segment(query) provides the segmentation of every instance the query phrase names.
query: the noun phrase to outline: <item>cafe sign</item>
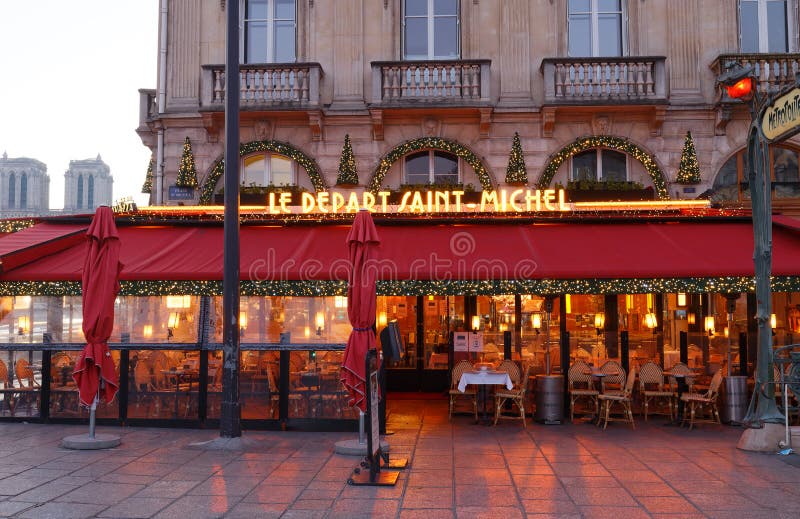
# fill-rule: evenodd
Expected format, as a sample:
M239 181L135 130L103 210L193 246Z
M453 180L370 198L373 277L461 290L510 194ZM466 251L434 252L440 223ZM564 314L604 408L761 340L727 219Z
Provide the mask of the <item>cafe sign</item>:
M475 201L463 191L453 190L405 191L398 200L390 201L391 191L380 191L373 193L368 191L343 193L337 191L301 192L299 212L304 214L317 213L330 213L334 214L355 213L361 210L383 213L417 214L432 213L489 212L511 213L534 212L557 212L570 210L565 200L565 193L563 189L516 189L475 192ZM291 192L268 193L266 205L268 214L283 214L298 213L297 206L293 206Z
M771 142L789 137L800 130L800 87L795 87L787 93L779 97L770 105L765 108L761 123L763 133L767 140Z

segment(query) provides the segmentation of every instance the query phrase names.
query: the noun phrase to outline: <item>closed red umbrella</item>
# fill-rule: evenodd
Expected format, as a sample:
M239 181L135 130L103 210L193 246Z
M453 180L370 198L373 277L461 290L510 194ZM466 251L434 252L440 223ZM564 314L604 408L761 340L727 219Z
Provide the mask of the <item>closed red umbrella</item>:
M119 290L118 276L123 264L119 263L120 242L111 207L99 206L87 232L88 250L82 274L83 318L82 326L87 343L76 365L73 376L77 385L81 404L94 408L95 398L102 402L108 403L113 400L119 386L113 359L108 349L107 343L113 329L114 315L114 303Z
M376 285L377 269L375 263L380 240L370 213L366 211L358 211L346 240L349 250L350 269L348 292L348 316L353 329L348 339L342 365L342 382L350 393L350 406L357 406L362 412L366 412L366 386L365 359L367 350L376 348L375 333L373 329L376 313Z

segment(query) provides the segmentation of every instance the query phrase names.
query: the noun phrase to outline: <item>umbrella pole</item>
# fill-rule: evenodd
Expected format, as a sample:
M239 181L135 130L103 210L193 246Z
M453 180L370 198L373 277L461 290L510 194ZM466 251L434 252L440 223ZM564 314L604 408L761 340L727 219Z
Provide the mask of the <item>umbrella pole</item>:
M96 413L96 409L98 401L99 396L99 392L95 396L95 397L90 408L89 431L89 439L95 439L95 431Z
M364 411L359 410L359 431L358 442L360 446L366 444L365 423L365 415Z

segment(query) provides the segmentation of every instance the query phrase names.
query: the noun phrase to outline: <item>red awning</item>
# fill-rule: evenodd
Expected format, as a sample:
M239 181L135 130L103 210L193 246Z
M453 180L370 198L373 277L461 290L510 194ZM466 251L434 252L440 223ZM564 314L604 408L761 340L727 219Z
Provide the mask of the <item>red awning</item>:
M84 241L84 234L89 225L64 225L41 223L23 230L6 235L0 235L0 272L11 270L18 266L23 265L37 258L63 250Z
M683 221L675 222L584 223L576 222L523 224L377 225L382 239L375 267L381 280L425 280L655 278L753 276L753 226L747 221ZM316 226L242 226L241 231L241 280L309 280L346 279L346 225L324 225ZM222 280L223 228L215 226L120 226L122 280ZM0 281L27 280L50 281L80 279L86 245L82 242L54 252L46 247L48 241L34 247L27 263L0 273ZM800 234L778 224L773 229L773 275L800 275ZM13 235L0 238L0 250L10 249L5 244ZM76 226L63 226L65 233Z

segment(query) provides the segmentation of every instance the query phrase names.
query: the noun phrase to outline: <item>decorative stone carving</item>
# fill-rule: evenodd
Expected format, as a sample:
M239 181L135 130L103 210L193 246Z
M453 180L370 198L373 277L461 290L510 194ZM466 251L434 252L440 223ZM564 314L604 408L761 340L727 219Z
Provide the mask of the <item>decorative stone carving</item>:
M273 132L274 126L271 121L266 119L262 119L255 122L253 131L254 131L255 140L263 141L266 140L273 140Z
M422 120L422 132L424 136L432 137L440 134L441 123L439 120L432 117L427 117Z
M592 120L592 130L594 135L607 135L611 134L611 121L609 117L604 115L595 115Z

